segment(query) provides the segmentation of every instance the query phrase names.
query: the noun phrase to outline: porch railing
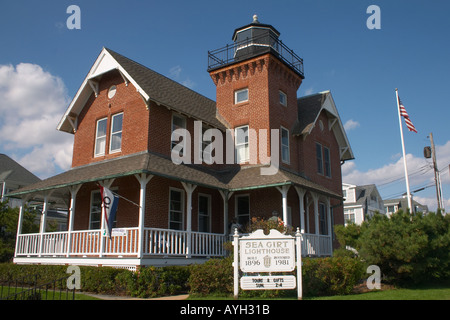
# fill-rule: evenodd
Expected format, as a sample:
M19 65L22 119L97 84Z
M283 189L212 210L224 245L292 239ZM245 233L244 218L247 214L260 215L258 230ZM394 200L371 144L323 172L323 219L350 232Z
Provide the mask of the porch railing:
M16 257L34 257L91 256L129 256L137 257L139 253L139 228L121 228L119 233L113 233L111 239L101 236L100 230L77 231L67 232L55 232L40 234L22 234L17 237ZM225 256L224 243L229 240L225 235L199 232L192 232L152 228L144 228L143 239L143 255L167 257L175 256L198 257L212 257ZM327 235L303 234L302 247L302 256L330 256L332 252L331 237Z
M100 230L92 230L74 231L70 232L70 244L69 241L69 232L58 232L27 234L22 234L17 237L16 256L38 257L45 256L137 256L139 248L139 229L137 228L126 228L120 229L120 232L112 235L111 239L101 236ZM226 240L225 236L221 234L182 231L152 228L144 228L143 251L143 255L168 256L203 256L208 257L225 255L223 245Z

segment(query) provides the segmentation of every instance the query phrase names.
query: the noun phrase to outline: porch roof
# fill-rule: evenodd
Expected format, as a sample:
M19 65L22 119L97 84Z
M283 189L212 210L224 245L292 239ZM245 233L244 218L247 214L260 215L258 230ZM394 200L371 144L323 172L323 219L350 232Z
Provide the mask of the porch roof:
M145 152L114 159L102 161L84 166L73 168L65 172L19 189L6 196L13 197L20 197L34 193L38 194L47 191L64 188L81 184L128 176L141 173L145 173L216 189L234 191L246 190L284 185L297 185L306 189L327 195L334 198L342 199L342 196L299 175L280 168L275 175L260 175L261 166L252 166L246 167L234 166L224 170L213 170L201 165L176 165L168 158L152 153Z

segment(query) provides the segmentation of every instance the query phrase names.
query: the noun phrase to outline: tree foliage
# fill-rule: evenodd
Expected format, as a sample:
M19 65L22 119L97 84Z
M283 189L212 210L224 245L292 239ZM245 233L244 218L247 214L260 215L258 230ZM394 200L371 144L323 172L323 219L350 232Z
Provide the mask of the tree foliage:
M0 262L6 262L11 260L14 254L19 214L19 208L12 208L7 205L7 201L3 202L0 202ZM35 210L25 207L22 224L22 233L34 233L39 231L39 226L33 222L37 214Z
M430 213L426 215L420 213L412 215L400 210L389 218L379 214L359 226L351 224L346 227L336 227L336 234L341 245L354 248L366 263L379 266L382 272L388 281L401 284L410 283L418 283L433 280L448 279L450 275L450 216L439 213Z

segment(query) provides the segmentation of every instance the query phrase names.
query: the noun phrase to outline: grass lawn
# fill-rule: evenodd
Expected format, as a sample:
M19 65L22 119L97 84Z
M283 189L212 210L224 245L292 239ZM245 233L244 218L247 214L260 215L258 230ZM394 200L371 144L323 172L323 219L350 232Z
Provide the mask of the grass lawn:
M42 300L72 300L73 297L71 292L67 295L65 291L59 292L61 291L55 291L53 294L53 290L49 290L46 294L45 290L41 290L41 294ZM87 295L79 293L75 293L75 300L100 300L100 299ZM0 291L4 295L0 297L4 299L8 294L8 287L4 287L0 286ZM14 287L10 288L10 294L14 294L14 292L19 292L20 292L27 289L25 287L25 289L21 287L17 288L17 291L13 288Z
M450 287L442 288L437 287L433 288L430 288L404 289L393 289L381 291L382 290L377 290L365 293L341 296L320 297L308 299L309 300L450 300Z
M383 290L374 290L370 292L339 296L317 297L304 297L303 300L450 300L450 285L446 284L445 285L425 286L414 288L406 288ZM190 295L189 300L233 300L233 297L227 296L215 296L201 297L197 296L191 297ZM243 297L238 300L263 300L259 298L243 298ZM281 298L281 300L295 300L298 298L294 297L289 297Z

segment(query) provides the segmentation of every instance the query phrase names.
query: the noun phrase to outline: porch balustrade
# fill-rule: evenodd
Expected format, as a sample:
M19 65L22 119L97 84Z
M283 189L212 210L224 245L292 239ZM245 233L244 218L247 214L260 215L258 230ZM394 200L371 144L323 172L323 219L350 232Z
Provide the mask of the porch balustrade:
M72 256L83 257L100 257L104 256L125 257L137 257L139 245L139 228L123 228L119 234L113 235L110 239L101 235L100 230L90 230L76 231L68 232L58 232L27 234L22 234L17 237L17 244L16 257L68 257ZM176 257L218 257L226 255L223 244L228 241L228 237L222 234L180 231L154 228L144 228L143 239L143 256ZM302 247L302 256L330 256L332 252L331 237L327 235L303 234ZM104 241L102 247L100 239Z

